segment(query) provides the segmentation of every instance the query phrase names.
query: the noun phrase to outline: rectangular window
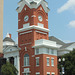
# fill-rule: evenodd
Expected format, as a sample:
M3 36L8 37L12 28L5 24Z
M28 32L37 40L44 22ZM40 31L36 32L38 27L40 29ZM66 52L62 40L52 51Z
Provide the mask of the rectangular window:
M54 66L54 58L52 58L51 61L51 66Z
M39 54L39 48L36 49L36 54Z
M24 57L24 66L29 66L29 57Z
M51 53L52 54L54 54L54 50L52 48Z
M49 64L49 58L47 58L47 66L51 66Z
M29 64L29 57L27 57L27 67Z
M36 66L39 66L39 57L36 57Z
M46 49L47 54L49 54L49 48Z
M46 74L49 75L51 74Z

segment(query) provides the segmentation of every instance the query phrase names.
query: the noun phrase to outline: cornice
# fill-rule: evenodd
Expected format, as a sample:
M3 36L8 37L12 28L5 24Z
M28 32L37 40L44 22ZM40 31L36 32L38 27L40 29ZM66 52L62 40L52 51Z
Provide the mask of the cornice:
M41 27L33 25L26 28L22 28L17 30L17 32L21 32L33 29L41 30L42 31L49 32L50 30L46 28Z

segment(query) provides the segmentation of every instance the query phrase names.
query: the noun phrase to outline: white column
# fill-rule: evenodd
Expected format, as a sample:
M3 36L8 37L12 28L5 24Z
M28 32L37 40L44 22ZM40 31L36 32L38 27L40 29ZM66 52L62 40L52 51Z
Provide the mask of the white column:
M17 56L17 65L18 75L20 75L20 63L19 56Z
M15 56L14 59L14 65L17 69L17 65L16 67L17 63L17 56Z

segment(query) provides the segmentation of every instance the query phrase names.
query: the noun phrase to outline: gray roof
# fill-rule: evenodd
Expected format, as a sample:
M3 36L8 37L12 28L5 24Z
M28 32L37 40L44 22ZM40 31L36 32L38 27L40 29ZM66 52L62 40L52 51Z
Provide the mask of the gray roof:
M49 37L49 40L54 41L58 44L62 45L66 44L64 42L60 40L53 36Z
M59 48L62 49L66 48L75 43L75 42L71 42L73 43L69 43L65 44L61 47Z
M12 42L14 42L11 38L7 37L3 40L3 42L7 41Z
M7 46L3 46L4 49L14 47L18 49L20 49L18 45L14 45L12 46L13 45L9 45Z

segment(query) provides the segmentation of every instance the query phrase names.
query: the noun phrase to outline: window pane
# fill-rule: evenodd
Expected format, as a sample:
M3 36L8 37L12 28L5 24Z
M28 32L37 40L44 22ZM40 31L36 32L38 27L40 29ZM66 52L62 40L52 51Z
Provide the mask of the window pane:
M51 54L54 54L54 50L51 50Z
M26 57L24 57L24 66L26 66Z
M28 67L29 63L29 57L27 57L27 63L26 61Z
M36 61L36 65L39 66L39 58L37 58Z
M46 49L47 54L49 54L49 48Z
M23 74L26 75L26 74L27 73Z
M54 65L54 59L51 59L51 63L53 67Z
M47 58L47 66L49 66L49 58Z
M29 73L26 74L29 75Z
M36 54L39 54L39 48L36 49Z
M27 54L25 54L24 59L24 66L29 66L29 55Z

